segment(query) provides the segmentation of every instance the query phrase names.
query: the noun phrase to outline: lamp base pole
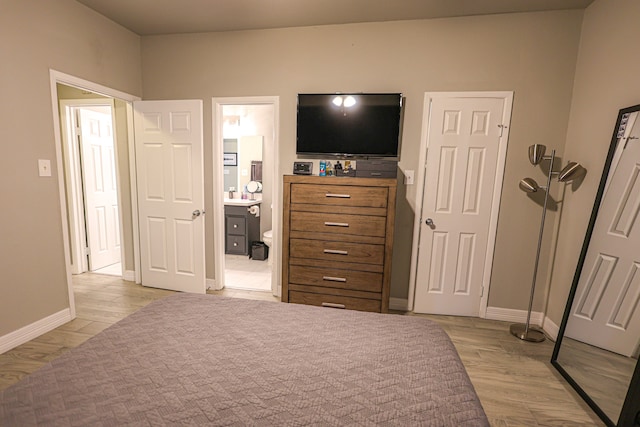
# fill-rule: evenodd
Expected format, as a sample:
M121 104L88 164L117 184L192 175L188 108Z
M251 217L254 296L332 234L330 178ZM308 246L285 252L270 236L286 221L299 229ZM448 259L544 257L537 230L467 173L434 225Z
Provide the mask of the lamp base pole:
M546 338L544 332L537 328L530 326L527 331L526 324L512 324L510 327L511 334L520 339L525 341L532 342L543 342Z

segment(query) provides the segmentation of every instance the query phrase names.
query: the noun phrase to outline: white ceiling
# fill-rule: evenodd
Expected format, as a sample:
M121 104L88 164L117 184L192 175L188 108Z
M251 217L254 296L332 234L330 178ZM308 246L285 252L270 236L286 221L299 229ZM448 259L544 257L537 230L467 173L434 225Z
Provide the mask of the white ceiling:
M450 17L476 15L570 9L584 9L595 0L76 0L140 35L169 34L292 27L337 24Z

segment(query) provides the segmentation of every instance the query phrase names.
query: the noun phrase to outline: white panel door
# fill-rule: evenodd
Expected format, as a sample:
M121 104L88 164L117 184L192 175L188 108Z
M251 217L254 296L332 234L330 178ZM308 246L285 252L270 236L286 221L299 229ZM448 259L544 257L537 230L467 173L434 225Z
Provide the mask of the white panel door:
M627 144L612 174L606 191L603 197L585 260L565 333L567 337L573 338L628 357L633 355L637 347L640 334L640 227L639 223L640 199L640 143L638 139L631 139ZM640 125L638 131L634 129L636 136L640 136Z
M117 185L116 181L114 141L111 110L108 106L101 107L79 108L80 121L81 159L83 178L87 234L89 270L93 271L120 262L121 258L121 247L119 225Z
M432 99L428 136L428 154L426 162L425 185L422 209L414 310L423 313L475 316L479 315L488 245L498 158L505 107L505 98L450 97Z
M134 103L134 115L139 221L142 285L185 292L205 293L204 220L202 214L204 210L202 100L182 100L178 101L140 101Z

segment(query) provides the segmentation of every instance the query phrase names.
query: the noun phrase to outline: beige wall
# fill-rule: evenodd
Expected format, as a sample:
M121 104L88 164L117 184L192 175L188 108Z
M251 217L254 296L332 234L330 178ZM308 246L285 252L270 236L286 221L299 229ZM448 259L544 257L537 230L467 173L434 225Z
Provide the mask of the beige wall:
M640 60L629 53L628 40L638 40L639 31L633 19L640 11L636 0L598 0L587 9L583 26L581 11L570 11L236 32L145 37L141 38L71 0L11 0L0 3L0 90L2 94L0 138L6 151L0 158L0 193L4 202L0 215L0 314L0 336L68 307L49 80L50 68L129 93L151 99L203 98L205 109L205 175L206 209L212 209L211 96L280 96L280 174L290 173L295 156L295 94L304 91L402 91L406 97L405 122L400 166L404 170L417 169L424 91L514 90L515 96L489 306L526 310L541 208L517 189L517 182L526 174L542 181L542 173L528 164L525 148L536 141L558 150L564 158L582 162L590 171L579 192L567 191L549 302L549 316L559 322L618 108L639 103L637 77ZM391 296L407 298L416 188L400 188ZM549 273L550 233L546 233L535 310L543 310L547 292L544 282ZM212 216L207 217L207 271L213 272ZM52 159L53 178L38 178L36 165L39 158ZM580 49L575 85L573 81L579 41ZM555 223L555 213L551 212L546 225ZM614 58L626 58L612 68ZM585 153L587 144L595 152Z
M640 39L640 27L637 22L640 15L640 3L636 0L596 0L585 12L575 78L574 92L564 157L580 162L589 170L581 187L574 192L568 190L560 226L557 254L552 281L547 316L559 326L564 309L596 194L619 109L640 104L640 58L634 49Z
M211 117L211 96L280 96L280 174L290 173L295 156L295 124L296 94L302 92L367 91L401 91L407 97L400 167L417 170L424 97L425 91L515 91L514 105L489 304L496 307L526 309L537 239L541 208L519 191L517 184L524 172L542 180L540 173L527 162L526 148L533 143L543 143L562 151L565 140L582 16L581 10L543 13L511 14L464 18L357 24L269 30L142 37L143 90L145 99L199 98L204 100L205 117ZM397 214L391 295L397 298L407 298L416 189L401 188ZM205 175L206 209L212 210L211 120L205 119ZM207 216L207 272L213 272L212 216ZM541 291L534 308L542 309L547 296ZM548 254L541 263L542 278L547 276ZM551 242L545 239L545 256Z
M2 202L0 219L0 337L69 307L62 232L49 72L50 68L126 92L136 94L141 93L139 37L72 0L3 0L0 4L0 86L0 116L2 120L0 131L3 154L0 158L0 195ZM51 159L53 178L38 178L37 159Z

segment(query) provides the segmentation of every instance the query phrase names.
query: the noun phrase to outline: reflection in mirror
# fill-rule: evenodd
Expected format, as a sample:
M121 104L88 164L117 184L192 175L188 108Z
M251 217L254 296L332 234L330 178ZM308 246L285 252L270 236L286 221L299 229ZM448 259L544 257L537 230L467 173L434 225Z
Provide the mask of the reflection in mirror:
M224 154L224 192L234 192L237 197L241 197L247 185L251 181L262 181L262 168L263 136L242 136L238 138L226 138L223 140Z
M238 142L236 138L230 139L223 139L224 159L224 169L223 173L224 179L224 191L233 194L238 188L238 173L237 160Z
M241 136L238 141L238 182L240 191L244 191L246 189L246 185L251 181L259 181L252 178L252 173L255 177L256 166L257 162L261 163L262 159L263 145L263 137L259 135L252 135L250 136Z
M640 340L640 218L640 135L639 106L621 110L607 160L567 306L554 351L552 362L608 425L614 426L619 420L637 362Z

